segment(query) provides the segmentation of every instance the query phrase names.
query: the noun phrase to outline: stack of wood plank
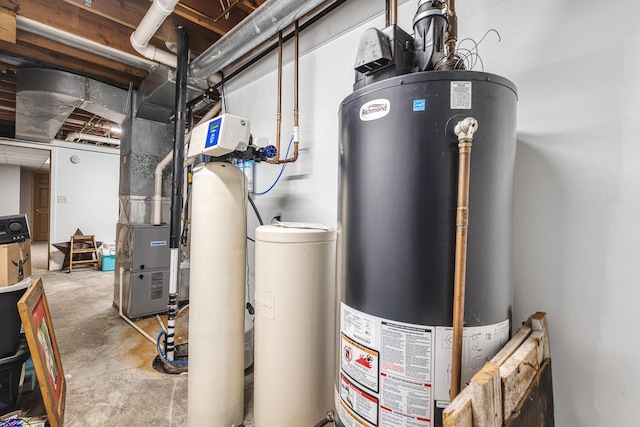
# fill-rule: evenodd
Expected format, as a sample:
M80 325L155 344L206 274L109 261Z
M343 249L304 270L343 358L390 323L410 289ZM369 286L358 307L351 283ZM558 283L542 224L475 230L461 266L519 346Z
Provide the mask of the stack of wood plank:
M443 427L550 427L554 427L552 383L547 317L545 313L539 312L530 317L501 351L481 369L455 399L448 405L443 414Z

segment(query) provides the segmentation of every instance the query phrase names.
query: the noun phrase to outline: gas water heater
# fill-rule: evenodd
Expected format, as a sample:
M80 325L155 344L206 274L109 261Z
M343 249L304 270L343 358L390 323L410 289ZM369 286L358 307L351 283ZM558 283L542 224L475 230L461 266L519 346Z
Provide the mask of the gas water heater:
M472 115L480 124L474 138L471 166L466 297L464 324L462 379L467 382L509 339L512 298L511 282L512 196L516 133L516 88L509 80L493 74L455 69L455 60L435 71L436 64L445 64L434 45L421 40L441 22L446 23L446 14L437 9L423 10L422 6L441 2L423 2L414 22L415 39L394 25L382 30L370 29L364 34L356 64L356 89L340 105L340 162L337 297L337 366L335 380L336 421L339 426L422 427L442 425L442 410L449 402L451 363L458 148L452 128L461 120Z

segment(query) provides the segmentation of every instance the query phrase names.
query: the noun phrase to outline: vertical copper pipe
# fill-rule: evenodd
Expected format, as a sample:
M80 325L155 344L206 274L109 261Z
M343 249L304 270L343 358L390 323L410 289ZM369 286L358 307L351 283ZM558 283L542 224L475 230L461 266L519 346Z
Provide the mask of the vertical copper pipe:
M458 177L458 189L456 223L456 236L454 282L453 329L453 340L451 386L450 397L452 401L460 392L462 364L462 352L466 272L468 213L470 170L470 159L473 135L477 126L477 121L472 118L467 118L456 125L456 133L458 137L459 160Z
M297 127L299 123L299 106L298 102L299 98L299 86L298 82L299 74L299 65L298 61L299 55L299 31L298 22L296 19L295 24L295 32L294 39L295 43L294 56L294 70L295 68L294 75L294 127Z
M395 25L397 24L397 0L387 0L387 11L386 26Z
M292 157L281 159L281 152L280 148L282 116L281 112L282 94L282 58L283 44L282 31L279 32L278 55L278 89L277 112L276 156L274 158L267 160L269 163L276 164L295 162L298 158L299 144L299 107L298 98L299 86L298 82L299 68L299 31L298 22L296 19L294 36L295 46L294 71L294 134L293 139L294 149Z
M276 157L267 160L270 163L279 164L280 150L281 128L282 117L281 114L282 92L282 65L283 43L282 31L279 31L278 36L278 84L277 107L277 115L276 120L277 124L276 135Z
M299 29L298 22L296 19L295 24L295 34L294 39L295 43L294 54L294 103L294 135L293 139L294 147L294 152L290 161L294 162L298 159L299 137Z

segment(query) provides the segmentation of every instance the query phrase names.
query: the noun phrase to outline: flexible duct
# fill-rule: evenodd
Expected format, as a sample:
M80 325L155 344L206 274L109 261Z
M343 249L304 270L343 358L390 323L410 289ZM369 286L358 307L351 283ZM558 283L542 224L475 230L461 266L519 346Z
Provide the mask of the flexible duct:
M228 427L242 423L244 411L244 320L246 239L246 204L247 196L246 177L241 170L228 163L214 162L197 167L194 173L192 192L193 201L191 247L189 338L188 415L188 426Z
M148 44L150 40L165 20L173 11L179 0L154 0L152 4L136 29L130 36L130 41L134 49L142 55L151 60L157 61L170 67L176 68L177 59L175 55L158 49L154 46Z
M193 61L190 66L190 74L196 78L207 78L233 63L275 35L281 30L322 4L326 0L310 0L302 2L298 0L268 0L257 9L238 25L228 32Z
M141 70L152 71L157 67L158 63L112 48L76 35L71 33L66 32L20 15L16 16L16 23L17 29L40 36L53 41L93 54L131 66Z

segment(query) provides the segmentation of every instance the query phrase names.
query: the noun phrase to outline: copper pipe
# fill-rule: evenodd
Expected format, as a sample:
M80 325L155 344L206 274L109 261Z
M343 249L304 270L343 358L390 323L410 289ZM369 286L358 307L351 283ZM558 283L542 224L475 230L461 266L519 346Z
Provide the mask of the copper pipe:
M299 70L299 31L298 22L296 19L294 36L295 46L294 71L294 132L293 139L294 149L292 157L281 159L281 152L280 147L282 116L281 112L282 94L282 58L283 44L282 31L279 32L278 53L278 89L277 112L276 152L276 156L268 161L269 163L276 164L295 162L298 158L299 142L299 104L298 100L299 86L298 82Z
M455 52L457 41L458 29L457 20L457 16L455 10L455 0L448 0L448 23L447 27L445 44L446 48L446 54L451 56Z
M460 392L462 364L462 353L464 314L466 273L468 214L470 171L470 159L473 135L478 126L476 119L469 117L456 124L455 132L458 137L459 160L458 175L458 189L456 223L456 235L454 281L453 330L452 368L450 397L452 401Z
M386 26L396 25L397 23L397 0L386 0Z
M277 76L278 84L277 106L276 123L277 121L276 135L276 157L266 160L270 163L279 164L280 150L281 129L282 119L281 113L282 91L282 64L283 42L282 31L279 31L278 36L278 78Z

